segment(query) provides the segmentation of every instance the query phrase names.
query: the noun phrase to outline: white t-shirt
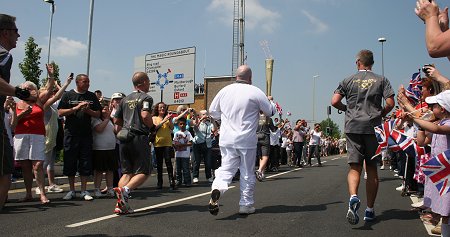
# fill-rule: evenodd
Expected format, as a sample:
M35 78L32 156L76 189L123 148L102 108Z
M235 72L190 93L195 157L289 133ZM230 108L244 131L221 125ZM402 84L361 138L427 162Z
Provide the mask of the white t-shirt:
M91 118L91 122L93 139L93 150L114 150L116 146L116 137L114 133L114 126L110 120L109 119L108 123L103 131L104 132L98 133L95 131L95 127L102 122L102 120L98 118Z
M257 137L256 133L259 119L259 111L261 111L267 116L273 116L276 110L274 103L268 100L266 95L258 88L252 85L240 83L235 83L227 86L220 90L211 103L209 110L211 117L216 120L221 120L220 135L219 145L222 147L230 147L238 149L255 149L257 146Z
M280 144L279 140L281 136L281 131L278 127L278 129L273 132L274 131L270 131L270 145L273 146L279 146Z
M191 133L187 130L183 131L179 130L174 135L173 139L174 143L177 142L181 144L186 144L190 141L192 141L192 137ZM180 158L190 158L190 147L188 146L186 147L185 147L181 150L175 150L175 157Z
M310 138L309 145L319 145L320 143L320 139L322 135L322 132L321 131L317 132L315 130L311 130L310 133Z

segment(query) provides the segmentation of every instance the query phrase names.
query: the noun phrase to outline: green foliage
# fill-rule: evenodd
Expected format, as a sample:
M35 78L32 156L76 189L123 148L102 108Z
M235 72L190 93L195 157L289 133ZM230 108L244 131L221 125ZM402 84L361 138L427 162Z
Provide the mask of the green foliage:
M321 127L323 132L328 136L330 136L334 138L340 138L340 136L341 132L338 125L331 120L331 119L328 118L320 122ZM328 134L328 132L331 132L331 134ZM327 129L328 128L330 129Z
M42 71L39 66L41 57L40 54L43 48L39 48L37 44L35 42L33 37L29 37L25 45L25 56L23 62L19 63L19 66L20 70L24 77L25 81L31 81L36 84L39 89L40 87L40 79L39 79L42 72Z

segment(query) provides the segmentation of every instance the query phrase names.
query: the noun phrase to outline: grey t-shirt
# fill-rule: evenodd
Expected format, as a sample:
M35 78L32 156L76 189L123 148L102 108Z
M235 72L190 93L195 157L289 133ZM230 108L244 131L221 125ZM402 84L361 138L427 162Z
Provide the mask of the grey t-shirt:
M151 109L153 105L153 101L152 97L144 93L135 91L129 95L122 99L118 108L116 112L115 117L123 120L123 126L129 128L131 127L133 130L138 132L143 135L145 134L149 134L150 130L143 122L140 113L143 108L147 109Z
M335 94L339 94L346 98L347 108L345 115L345 126L344 131L345 133L366 134L374 134L374 127L380 125L382 121L381 112L382 114L382 100L394 96L394 92L389 81L381 76L370 71L359 71L359 72L343 80L335 91Z

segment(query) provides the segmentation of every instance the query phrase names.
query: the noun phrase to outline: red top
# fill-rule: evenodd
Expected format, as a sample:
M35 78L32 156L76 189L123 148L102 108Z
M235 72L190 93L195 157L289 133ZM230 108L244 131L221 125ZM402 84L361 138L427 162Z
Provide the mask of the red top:
M19 120L17 125L15 129L15 134L29 134L44 135L45 137L44 113L42 108L35 104L35 105L32 106L32 110L31 114L28 115ZM17 114L21 113L23 110L16 107L16 110Z

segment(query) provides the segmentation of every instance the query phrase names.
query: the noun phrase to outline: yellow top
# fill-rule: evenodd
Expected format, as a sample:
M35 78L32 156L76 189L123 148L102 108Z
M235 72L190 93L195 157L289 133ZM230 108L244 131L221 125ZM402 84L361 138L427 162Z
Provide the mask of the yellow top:
M172 146L172 138L171 133L172 131L169 125L170 124L169 121L167 121L159 128L156 134L154 145L156 147L163 147ZM162 120L160 117L156 116L154 116L153 119L155 125L156 125L160 124Z

